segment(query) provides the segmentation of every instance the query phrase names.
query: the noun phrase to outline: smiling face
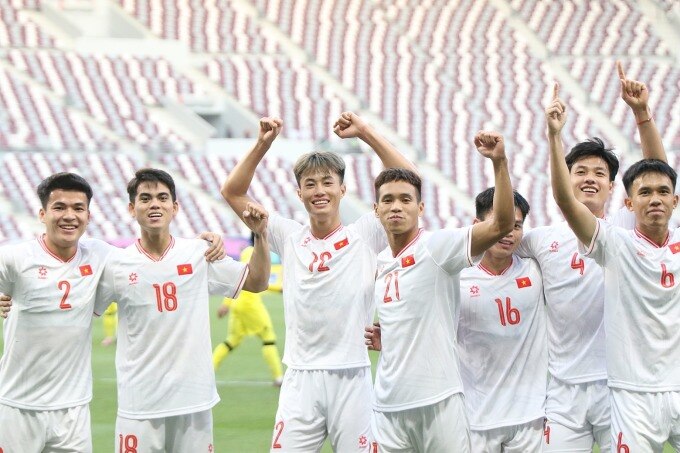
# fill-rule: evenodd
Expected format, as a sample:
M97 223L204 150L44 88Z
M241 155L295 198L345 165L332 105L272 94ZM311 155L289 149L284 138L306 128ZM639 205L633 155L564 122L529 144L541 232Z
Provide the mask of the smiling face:
M515 219L514 227L512 231L488 249L485 253L497 259L504 259L510 257L520 245L523 235L523 228L524 220L521 209L516 206L514 215ZM483 220L486 221L494 217L493 211L490 211ZM476 224L480 219L475 219Z
M336 173L320 170L315 170L302 174L300 181L300 186L298 190L298 195L308 213L312 219L332 217L336 216L339 220L339 207L340 201L344 196L346 189L345 185L340 182L340 178Z
M418 201L416 189L413 185L405 181L393 181L382 184L379 189L377 202L374 206L374 210L384 228L389 235L402 235L408 233L412 233L418 229L418 219L423 215L424 205L422 201Z
M626 198L625 203L629 210L635 213L636 221L636 226L643 232L658 228L667 228L672 212L678 204L678 196L674 194L672 182L670 178L665 174L654 172L648 172L642 174L635 179L630 187L630 196Z
M49 247L57 251L75 249L80 238L84 233L90 218L87 195L82 192L69 190L55 189L50 194L45 207L39 210L39 220L46 225L46 241Z
M135 198L134 203L129 203L129 211L139 224L142 230L149 232L169 232L169 225L177 213L179 207L177 202L173 200L169 189L165 184L158 182L143 182L139 184Z
M570 178L573 192L578 201L586 205L593 214L599 217L603 217L605 205L612 191L613 183L609 179L609 170L607 164L602 158L595 156L589 156L576 161L573 165L570 171Z

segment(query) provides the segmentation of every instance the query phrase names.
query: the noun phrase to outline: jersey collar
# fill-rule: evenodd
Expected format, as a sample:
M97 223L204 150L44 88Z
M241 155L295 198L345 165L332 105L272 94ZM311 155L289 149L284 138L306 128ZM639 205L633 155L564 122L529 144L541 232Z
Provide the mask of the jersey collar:
M162 261L169 251L175 244L175 240L172 235L170 242L159 258L155 258L144 249L141 243L141 239L137 239L135 243L136 247L137 247L138 251L146 256L151 260L155 262Z
M44 238L46 234L42 233L44 234L39 235L37 239L44 251L54 258L60 262L65 263L71 262L74 259L78 252L80 246L76 246L76 251L68 260L64 260L50 250L47 245Z

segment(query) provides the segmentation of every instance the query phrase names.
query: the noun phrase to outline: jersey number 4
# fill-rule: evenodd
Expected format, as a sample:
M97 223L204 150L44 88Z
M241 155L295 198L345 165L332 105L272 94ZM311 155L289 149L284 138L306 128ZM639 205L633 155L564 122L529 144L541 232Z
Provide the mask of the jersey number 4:
M159 312L168 311L173 311L177 309L178 304L176 292L176 285L171 282L166 282L161 285L159 284L152 284L156 295L157 309Z

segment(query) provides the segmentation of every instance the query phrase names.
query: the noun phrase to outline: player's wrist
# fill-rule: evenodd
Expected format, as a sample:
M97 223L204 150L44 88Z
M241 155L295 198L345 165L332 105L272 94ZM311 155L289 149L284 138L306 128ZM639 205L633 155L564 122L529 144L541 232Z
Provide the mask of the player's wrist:
M634 114L636 122L639 125L649 122L653 119L652 113L648 106L646 106L643 108L634 110Z

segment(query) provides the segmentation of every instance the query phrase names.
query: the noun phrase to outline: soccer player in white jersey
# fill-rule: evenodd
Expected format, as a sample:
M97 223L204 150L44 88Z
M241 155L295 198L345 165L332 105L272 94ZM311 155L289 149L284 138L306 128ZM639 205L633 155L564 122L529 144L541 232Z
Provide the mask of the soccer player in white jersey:
M560 133L566 119L566 108L557 95L546 110L550 150L551 178L555 200L578 239L581 251L603 267L605 284L604 315L606 338L606 357L611 409L611 451L617 453L662 452L666 440L676 449L680 448L680 330L680 295L675 278L680 271L680 229L669 230L669 220L679 198L674 194L677 177L675 171L659 159L644 159L631 166L622 177L627 196L625 205L635 216L635 229L629 230L612 225L596 216L574 196L569 180L569 172L565 164Z
M460 306L459 274L463 269L474 264L482 253L512 230L514 221L512 192L502 136L492 132L479 132L474 140L480 153L492 161L497 191L493 201L496 215L469 227L428 232L419 229L418 221L424 210L424 204L421 200L421 180L415 173L404 169L386 169L375 180L376 199L375 210L387 234L389 246L379 254L375 288L375 297L380 321L382 348L375 381L374 430L380 452L470 452L470 440L456 345L456 320Z
M610 430L609 391L606 383L605 342L603 314L604 290L602 269L591 259L578 254L576 237L567 224L567 223L533 229L525 235L517 254L534 258L541 268L546 302L550 378L546 403L546 425L544 431L544 451L549 452L580 453L591 452L596 441L603 452L610 449ZM605 207L611 193L619 165L616 155L597 138L577 144L565 157L574 194L594 215L616 225L632 228L634 223L633 215L623 208L611 218L605 218ZM626 77L620 62L617 62L622 98L630 107L637 123L644 157L666 160L661 139L648 106L649 93L645 84Z
M92 395L91 352L91 330L96 287L110 248L106 243L93 239L81 239L89 221L89 208L92 192L90 185L80 176L70 173L57 173L42 181L37 190L41 203L39 218L45 225L45 233L36 239L0 248L0 292L13 295L12 311L4 323L4 353L0 361L0 451L30 453L71 451L92 452L89 405Z
M179 208L173 178L165 172L157 169L141 169L128 184L129 210L141 227L141 237L126 249L112 253L105 267L97 293L96 313L102 313L110 301L118 301L119 324L116 362L118 393L118 412L115 435L115 452L212 452L212 408L219 400L216 388L211 356L209 312L209 294L215 294L235 298L242 288L254 292L264 291L268 285L270 262L266 227L267 215L263 209L249 205L243 215L247 225L253 230L255 238L254 251L249 265L228 258L208 264L204 259L205 241L176 238L170 234L170 226Z
M460 277L461 307L458 334L461 372L471 432L472 451L493 453L508 452L526 453L541 452L542 447L547 368L547 352L544 301L540 269L534 260L520 257L514 254L522 239L524 222L529 210L529 204L519 193L514 192L514 229L487 250L478 266L463 270ZM490 187L476 197L476 223L494 216L495 210L492 205L495 189Z
M345 193L344 177L345 163L337 154L326 152L313 152L300 157L293 168L298 186L298 195L309 215L309 226L272 214L269 219L268 228L272 249L281 257L284 270L283 289L286 338L283 362L288 366L281 389L271 445L272 452L319 452L327 436L335 452L369 452L372 443L370 416L373 397L369 357L363 339L364 326L372 321L375 309L373 295L377 253L386 245L385 233L373 213L368 213L349 225L342 225L339 204ZM223 186L222 194L235 212L241 216L244 206L251 200L247 192L257 166L282 128L282 120L275 118L262 118L260 122L259 136L256 144L233 169ZM358 137L372 147L386 167L412 167L411 163L354 113L344 112L335 124L335 131L341 138Z

